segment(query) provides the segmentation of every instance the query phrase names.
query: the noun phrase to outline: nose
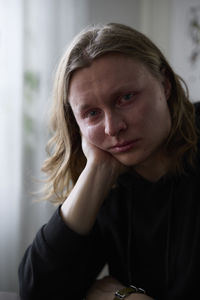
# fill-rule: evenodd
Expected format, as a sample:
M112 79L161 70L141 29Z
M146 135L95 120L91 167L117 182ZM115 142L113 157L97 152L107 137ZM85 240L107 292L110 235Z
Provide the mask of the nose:
M105 134L111 136L117 136L119 133L127 128L127 125L124 119L120 116L116 114L107 114L105 117Z

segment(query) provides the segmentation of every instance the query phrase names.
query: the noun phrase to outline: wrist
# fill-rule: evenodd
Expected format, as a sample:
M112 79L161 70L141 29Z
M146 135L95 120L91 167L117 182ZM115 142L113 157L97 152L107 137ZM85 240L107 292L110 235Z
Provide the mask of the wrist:
M118 168L119 170L118 163L119 162L115 163L115 162L111 164L106 161L104 162L101 161L101 162L95 160L93 161L88 161L85 167L84 172L93 174L96 177L92 177L98 181L98 185L100 183L101 186L105 184L105 189L107 186L108 190L115 182L119 174Z
M126 298L127 300L131 298L129 296L133 294L145 294L145 290L141 288L138 288L132 285L129 286L124 288L123 288L115 292L115 294L113 300L125 299Z

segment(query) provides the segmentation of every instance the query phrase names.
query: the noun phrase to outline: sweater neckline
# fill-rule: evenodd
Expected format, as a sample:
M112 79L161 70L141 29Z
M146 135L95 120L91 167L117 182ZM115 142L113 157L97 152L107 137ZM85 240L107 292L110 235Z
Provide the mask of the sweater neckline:
M171 176L167 175L167 174L161 177L156 181L150 181L140 175L134 171L133 172L132 170L122 174L118 177L118 182L120 185L127 186L131 185L132 186L134 184L146 186L157 186L162 184L166 184L170 179L171 182Z

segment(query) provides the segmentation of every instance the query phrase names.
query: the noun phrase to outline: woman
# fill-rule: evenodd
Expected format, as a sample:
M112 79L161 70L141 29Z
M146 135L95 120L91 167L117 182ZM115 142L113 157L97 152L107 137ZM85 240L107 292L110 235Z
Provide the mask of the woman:
M183 87L181 78L176 75L161 52L147 37L135 30L124 25L114 23L88 27L78 35L68 48L59 65L55 82L51 121L52 137L48 145L49 158L44 162L43 171L47 173L46 197L60 205L48 223L42 227L23 257L19 270L20 290L22 299L69 299L119 299L124 298L136 300L159 299L187 299L198 292L198 280L200 273L199 243L200 233L199 176L199 149L194 107L188 98L187 90ZM108 264L110 276L95 282L96 278L105 264Z

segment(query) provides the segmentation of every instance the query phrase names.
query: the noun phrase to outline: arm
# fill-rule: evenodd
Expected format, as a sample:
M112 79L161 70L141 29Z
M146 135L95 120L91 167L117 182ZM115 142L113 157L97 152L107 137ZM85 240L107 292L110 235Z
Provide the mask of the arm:
M19 272L20 290L21 300L27 300L36 299L38 300L46 298L50 299L66 299L66 296L72 299L82 299L105 263L105 256L100 234L97 227L94 225L97 213L102 203L116 178L119 171L119 163L108 155L97 149L94 149L86 143L84 148L88 156L87 164L68 198L47 224L38 233L32 244L27 250L20 265Z
M120 163L109 154L87 143L83 137L83 150L87 158L87 163L85 168L81 174L77 182L68 198L61 207L61 211L62 217L65 223L71 228L77 232L81 234L87 234L91 229L96 219L99 210L103 202L119 174L124 171L124 167Z
M58 209L47 224L38 232L32 244L27 250L21 262L19 269L20 296L22 300L36 300L50 299L64 300L67 296L70 299L82 299L88 289L91 285L106 262L100 234L97 226L95 225L92 231L86 236L82 236L73 231L63 222Z

